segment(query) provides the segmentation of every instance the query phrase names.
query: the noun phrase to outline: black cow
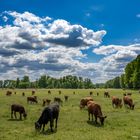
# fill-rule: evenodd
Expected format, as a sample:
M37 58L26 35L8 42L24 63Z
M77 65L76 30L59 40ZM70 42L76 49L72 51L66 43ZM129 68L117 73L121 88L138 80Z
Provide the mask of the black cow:
M41 115L37 122L35 122L35 129L40 131L42 127L43 124L43 130L41 131L44 131L45 125L45 123L46 125L49 121L50 123L51 132L53 132L53 128L54 118L56 122L55 123L55 128L57 128L57 122L59 115L59 104L57 103L53 103L51 104L43 110L42 114Z

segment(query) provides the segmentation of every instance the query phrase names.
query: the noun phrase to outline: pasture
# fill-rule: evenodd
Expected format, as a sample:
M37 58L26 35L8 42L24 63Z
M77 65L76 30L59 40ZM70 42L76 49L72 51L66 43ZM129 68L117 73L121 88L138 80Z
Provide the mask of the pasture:
M5 94L7 90L0 90L0 140L40 140L38 139L45 140L86 140L136 140L140 139L140 94L136 91L124 91L120 89L116 90L117 89L109 89L107 90L112 97L114 95L122 98L124 92L132 92L132 99L136 105L134 111L124 107L120 108L112 108L111 98L104 98L103 92L107 89L95 89L91 90L81 89L50 89L52 94L48 94L48 89L38 89L35 94L38 98L38 104L27 104L27 96L31 96L31 90L28 89L24 90L15 89L11 96L6 96ZM49 123L45 128L45 133L40 133L35 131L34 124L38 119L44 107L42 105L42 99L47 98L53 100L54 97L60 97L63 101L63 106L60 107L60 114L58 122L58 127L57 132L52 133L48 130L49 128ZM105 121L104 126L96 125L92 122L88 121L88 113L86 108L81 110L79 108L80 99L89 96L89 91L93 91L93 95L91 95L95 101L96 101L101 105L103 114L108 116ZM22 121L16 120L11 120L10 107L11 103L18 103L23 105L27 111L27 119ZM64 96L66 95L70 96L67 102L64 101ZM25 96L23 98L22 94L23 90L25 92ZM96 95L97 91L99 94L99 96ZM59 90L63 91L59 94ZM19 115L17 112L17 118ZM16 94L13 93L16 91ZM75 94L72 92L75 91Z

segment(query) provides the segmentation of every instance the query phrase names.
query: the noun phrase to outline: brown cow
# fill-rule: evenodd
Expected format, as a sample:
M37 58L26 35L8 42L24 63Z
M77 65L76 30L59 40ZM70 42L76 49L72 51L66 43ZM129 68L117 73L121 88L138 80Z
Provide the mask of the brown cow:
M112 96L112 106L117 108L120 107L121 109L122 105L122 99L117 98L119 97Z
M104 92L104 97L106 97L110 98L109 92Z
M32 90L32 95L35 95L35 90Z
M27 103L30 103L28 102L33 103L38 103L36 96L32 97L27 97Z
M68 101L68 97L70 96L65 96L64 95L65 101Z
M51 101L52 100L47 99L43 99L43 103L42 106L45 106L46 104L49 105Z
M81 98L80 105L80 109L85 108L83 107L87 106L87 102L89 101L93 101L94 100L90 97L86 97L82 99Z
M48 94L51 94L51 92L52 91L48 90Z
M92 122L93 120L93 113L95 117L95 122L97 125L97 118L99 118L101 125L104 125L104 121L107 116L103 116L101 109L101 106L98 104L92 101L93 102L89 101L92 103L88 103L88 116L90 121L90 115L92 115Z
M93 93L91 90L89 94L91 95L89 96L93 95Z
M57 102L62 105L63 103L64 102L60 99L62 98L56 97L54 98L54 102Z
M135 106L131 97L129 96L125 96L124 95L123 100L125 107L127 104L130 108L130 109L134 110L134 106Z
M12 92L11 91L7 91L6 94L6 96L11 96L12 94Z
M16 104L12 104L11 107L11 118L13 118L13 112L15 117L17 120L16 112L19 112L20 116L20 118L18 119L22 120L22 115L23 113L23 117L26 118L27 114L25 111L24 107L21 105Z
M25 96L25 93L23 91L22 96Z

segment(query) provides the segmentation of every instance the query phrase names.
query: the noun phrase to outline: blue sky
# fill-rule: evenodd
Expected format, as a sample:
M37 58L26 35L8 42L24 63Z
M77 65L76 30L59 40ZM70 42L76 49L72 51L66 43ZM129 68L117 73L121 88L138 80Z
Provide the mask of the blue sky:
M110 0L65 0L46 0L42 1L38 0L23 1L15 0L0 0L0 11L1 15L0 19L1 33L0 40L6 36L6 34L2 36L3 30L7 33L10 29L7 25L12 26L12 30L13 29L20 26L20 30L23 30L23 24L26 20L31 24L30 28L37 28L38 32L47 29L45 32L47 39L41 47L48 47L36 52L38 53L38 56L34 56L35 50L27 50L29 43L33 46L38 46L41 44L34 44L40 41L40 37L42 40L43 34L41 37L37 34L38 38L35 42L26 38L27 32L21 35L23 36L16 36L12 39L4 41L1 44L7 48L0 47L1 51L0 55L2 56L1 60L3 61L5 58L4 54L12 53L15 55L7 55L6 58L11 60L10 64L4 61L2 64L4 66L0 69L7 72L0 73L3 74L3 79L7 78L10 73L9 70L13 71L14 75L9 78L14 78L19 75L17 71L22 71L23 74L38 73L38 75L47 73L53 76L57 77L59 72L61 76L69 74L77 75L86 77L90 77L94 82L103 82L120 74L124 72L124 68L126 64L136 57L139 53L140 45L139 46L140 40L140 0L131 1L133 0L118 0L114 1ZM61 67L61 64L57 63L49 63L54 61L56 54L53 52L55 48L55 52L61 49L66 49L71 60L67 60L67 55L62 59L63 53L59 60L59 63L61 59L65 60L66 65ZM54 22L60 20L60 22L56 22L56 24L64 25L63 30L59 36L63 34L62 38L57 41L58 37L55 33L55 39L48 27L49 23L54 27L55 23ZM35 62L39 59L34 59L44 52L47 53L42 59L37 62L39 64L46 60L52 60L48 63L44 62L44 65L37 65L43 69L39 69L31 68L25 62L36 65ZM22 17L22 16L26 16L26 12L30 13L29 16L33 16L33 15L42 19L41 22L35 22L38 26L33 25L30 20ZM86 27L88 31L91 30L94 32L91 41L89 37L89 33L86 33L86 38L84 38L82 42L79 43L79 37L81 42L81 35L77 36L83 31L82 38ZM14 51L12 44L10 48L5 42L15 43L15 38L25 39L24 45L19 43L14 46ZM32 59L24 61L24 65L21 65L23 61L23 55L29 53L34 57ZM65 32L65 24L67 28L67 23L70 24L69 26L72 33ZM18 49L24 47L26 48L19 51L22 53L22 57L18 54L19 50ZM52 19L50 20L43 20L46 16ZM105 63L106 67L101 71L101 69ZM41 28L37 27L42 25L48 25ZM53 56L48 57L52 52L54 53ZM13 22L18 19L18 24ZM68 39L64 40L67 36L71 37ZM78 52L76 53L72 55L71 52ZM69 67L71 67L71 71L68 71ZM61 21L61 20L67 21L65 23ZM79 66L82 69L79 72ZM28 29L27 23L25 28ZM77 26L73 28L73 25L77 25ZM11 13L16 11L16 14ZM78 38L78 39L75 39L75 35ZM20 17L22 21L19 21ZM17 62L17 59L21 61ZM71 65L73 62L75 65ZM94 41L97 40L96 44ZM27 33L31 36L29 32ZM9 38L10 35L6 37ZM73 41L75 43L70 43ZM20 63L20 68L18 65ZM51 70L54 68L56 70ZM18 33L16 32L14 35ZM100 32L99 34L96 32ZM3 52L6 50L7 52ZM17 53L13 53L13 51ZM78 65L78 67L74 66ZM52 69L47 68L49 67Z

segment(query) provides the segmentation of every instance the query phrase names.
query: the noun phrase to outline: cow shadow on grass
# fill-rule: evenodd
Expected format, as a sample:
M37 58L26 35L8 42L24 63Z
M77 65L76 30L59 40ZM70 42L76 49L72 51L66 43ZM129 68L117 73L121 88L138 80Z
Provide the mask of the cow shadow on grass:
M98 123L95 123L95 121L89 121L88 119L87 124L97 127L102 127L102 125Z
M52 133L51 129L48 129L43 132L41 132L41 134L46 135L51 135L57 132L57 129L54 129Z

